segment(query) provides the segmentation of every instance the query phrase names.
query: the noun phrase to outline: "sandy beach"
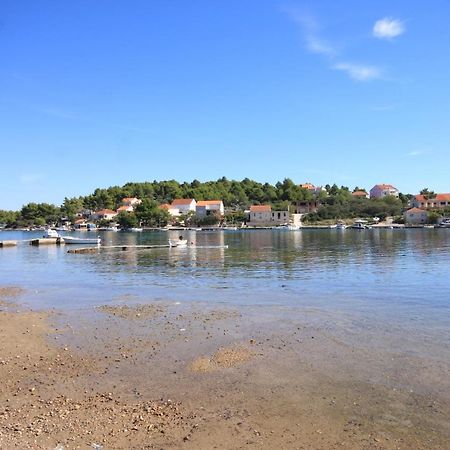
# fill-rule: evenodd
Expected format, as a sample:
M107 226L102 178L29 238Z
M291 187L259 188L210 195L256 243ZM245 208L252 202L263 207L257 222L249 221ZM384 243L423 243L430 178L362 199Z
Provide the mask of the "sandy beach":
M153 302L137 303L132 296L118 297L114 303L84 310L30 310L21 306L20 298L27 293L18 287L1 287L0 292L0 377L0 448L67 449L83 448L126 449L162 448L203 449L445 449L450 448L450 361L432 355L428 357L397 351L395 342L386 336L387 348L370 344L370 335L379 331L370 329L364 334L368 339L358 341L357 333L343 318L325 317L317 311L295 311L289 308L262 308L208 306L203 303Z

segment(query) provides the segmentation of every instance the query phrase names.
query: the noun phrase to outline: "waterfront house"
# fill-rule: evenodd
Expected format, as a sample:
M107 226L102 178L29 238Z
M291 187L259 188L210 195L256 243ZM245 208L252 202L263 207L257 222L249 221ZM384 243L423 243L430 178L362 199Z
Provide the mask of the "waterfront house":
M355 198L364 198L368 199L369 198L369 194L365 191L363 191L359 190L352 193L352 196Z
M87 223L85 219L77 219L74 224L74 228L77 230L86 230L87 228Z
M174 199L168 209L169 213L173 216L185 215L192 211L195 212L197 203L195 199Z
M222 216L224 215L224 203L220 200L206 200L202 201L198 201L196 205L196 214L199 218L204 217L211 215Z
M428 212L425 210L419 208L413 207L405 212L404 215L406 225L407 224L415 225L420 224L424 224L428 222Z
M389 184L376 184L370 191L370 198L380 199L389 196L399 197L399 190L395 187Z
M412 202L412 206L417 208L432 209L442 209L450 206L450 193L440 193L442 194L424 195L417 195L413 198Z
M115 217L117 216L117 212L109 209L104 209L93 213L90 218L92 220L111 220Z
M285 225L289 224L290 218L289 211L272 211L271 205L252 205L250 208L249 215L247 223L248 226L263 227Z

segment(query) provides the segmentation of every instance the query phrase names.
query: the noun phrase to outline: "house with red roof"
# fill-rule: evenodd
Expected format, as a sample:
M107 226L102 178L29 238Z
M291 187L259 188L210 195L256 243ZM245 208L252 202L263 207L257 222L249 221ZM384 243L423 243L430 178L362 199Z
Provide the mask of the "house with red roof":
M413 198L412 202L412 206L417 208L430 209L442 209L450 206L450 193L439 193L441 194L427 195L417 195Z
M428 212L425 210L418 208L414 207L404 212L405 223L413 225L416 224L424 224L428 222Z
M399 191L397 188L390 184L376 184L370 191L370 198L374 198L378 199L383 198L387 196L390 196L399 197Z
M352 193L352 196L355 198L369 198L369 194L365 191L360 190Z
M91 220L110 220L117 216L117 212L109 209L103 209L101 210L93 213L90 217Z
M276 226L281 225L285 225L289 224L290 220L290 216L289 211L272 211L272 207L269 205L251 205L249 213L249 217L247 223L248 226L263 227Z
M204 217L211 215L224 216L224 205L222 200L203 200L197 202L195 210L196 210L196 214L199 218Z
M124 198L122 199L122 203L124 206L128 206L135 207L143 202L139 199L135 197L131 197L133 198Z
M195 199L174 199L170 205L165 204L169 206L167 209L172 216L176 216L183 215L187 214L192 211L195 212L197 203Z

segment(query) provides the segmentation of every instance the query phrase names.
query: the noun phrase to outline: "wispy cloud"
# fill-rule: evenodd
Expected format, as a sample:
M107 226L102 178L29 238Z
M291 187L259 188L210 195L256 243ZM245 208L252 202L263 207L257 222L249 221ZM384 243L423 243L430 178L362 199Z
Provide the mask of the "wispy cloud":
M386 17L377 21L376 21L373 27L373 36L380 39L392 39L399 36L405 32L405 27L402 21L392 18Z
M329 42L320 35L320 27L316 19L312 15L295 8L285 8L285 11L291 19L301 27L304 37L305 45L307 50L312 53L326 55L332 57L337 55L337 49Z
M322 28L314 17L310 14L295 8L285 8L284 10L292 20L300 26L303 36L306 50L311 53L325 56L328 60L331 68L335 70L343 71L352 79L358 81L370 81L381 78L382 73L381 69L372 65L360 63L350 63L342 61L337 46L322 36Z
M365 65L350 63L341 62L333 65L333 69L345 72L348 76L357 81L369 81L381 78L382 74L381 70L374 66Z
M19 182L22 184L26 185L35 184L40 182L46 177L41 173L24 173L20 175L19 176Z
M412 157L416 157L424 154L428 152L424 150L414 150L407 153L407 156Z

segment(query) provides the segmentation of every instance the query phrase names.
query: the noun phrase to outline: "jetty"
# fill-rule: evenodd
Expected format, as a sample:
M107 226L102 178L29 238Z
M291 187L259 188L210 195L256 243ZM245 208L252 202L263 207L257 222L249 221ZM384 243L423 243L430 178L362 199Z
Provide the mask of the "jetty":
M7 247L12 247L17 246L17 241L13 240L7 240L3 241L0 241L0 248Z
M124 245L96 246L73 248L69 249L66 253L79 254L93 253L106 250L114 250L127 251L148 249L169 248L184 248L207 249L224 249L228 248L228 245L215 245L205 246L189 245L181 247L172 247L168 244L157 244L153 245Z

